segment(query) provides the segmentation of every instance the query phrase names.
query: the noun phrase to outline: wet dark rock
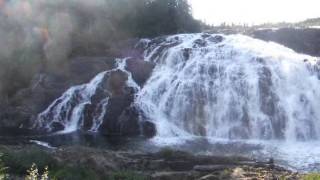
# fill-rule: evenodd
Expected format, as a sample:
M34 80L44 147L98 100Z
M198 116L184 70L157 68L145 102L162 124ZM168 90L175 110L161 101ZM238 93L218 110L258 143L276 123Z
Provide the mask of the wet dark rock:
M194 48L204 47L207 46L207 42L205 40L201 39L198 39L194 41L193 44L194 44L193 47Z
M258 57L254 59L256 62L263 64L265 64L265 60L262 58Z
M224 37L223 39L223 36L217 35L215 36L211 36L207 39L210 41L215 43L219 43L223 41Z
M134 117L129 117L130 119L126 119L122 116L121 116L124 112L126 108L130 106L132 101L132 97L128 96L119 96L119 95L115 97L111 97L108 104L106 114L108 114L104 117L103 122L98 131L105 135L112 136L118 136L130 133L131 135L132 131L131 129L127 130L124 130L127 132L121 131L125 129L123 128L122 127L121 122L119 122L120 118L122 118L123 122L130 122L130 125L135 124L136 121L132 121L131 122L131 118L134 119ZM135 126L131 128L134 129L135 132L138 127L139 126ZM126 120L128 121L123 121Z
M203 38L207 38L211 36L211 35L207 33L204 33L200 36Z
M260 107L261 111L269 117L271 121L273 131L272 133L274 137L263 137L266 138L276 138L280 139L284 138L284 133L283 129L285 129L286 123L285 118L286 120L286 116L283 110L278 106L279 98L273 90L273 86L272 77L271 71L265 66L263 67L262 67L259 73L259 88L260 100L261 102Z
M153 39L149 42L147 47L151 50L153 50L155 51L150 58L150 61L154 62L158 62L157 61L160 56L165 56L164 52L168 49L175 46L179 45L181 42L179 39L179 37L175 37L173 40L167 41L166 36L162 36L164 37L160 37ZM146 52L149 53L151 52Z
M55 132L64 130L64 126L61 124L57 122L55 122L51 125L52 127L52 131L54 131Z
M126 83L128 79L128 75L124 72L120 71L122 70L116 70L118 71L111 72L107 79L105 80L107 81L104 88L108 90L111 94L112 97L117 97L125 95L130 95L130 93L133 93L130 90L126 89Z
M93 119L92 114L96 113L94 111L94 105L90 104L86 104L84 110L84 115L83 119L84 118L82 127L84 131L85 130L90 130L93 124ZM101 113L100 111L99 113Z
M140 113L132 104L134 99L134 95L135 91L130 87L128 87L126 83L128 79L128 75L120 70L111 73L107 80L106 87L105 87L110 93L108 104L105 117L103 118L103 122L99 129L99 132L105 135L110 136L135 136L144 135L148 137L153 137L155 134L155 126L150 122L139 121Z
M120 116L118 122L120 127L120 131L119 133L126 136L136 136L142 134L140 126L139 118L139 114L135 108L133 107L128 107Z
M149 121L143 121L145 122L141 122L142 131L142 135L146 137L149 137L150 138L155 136L156 134L156 128L155 124Z
M132 73L132 77L137 84L142 87L146 82L150 76L155 66L155 64L154 63L141 60L135 59L128 59L127 62L126 70L130 71Z
M186 48L184 49L183 50L183 56L185 60L188 60L190 58L192 51L192 49L190 48Z

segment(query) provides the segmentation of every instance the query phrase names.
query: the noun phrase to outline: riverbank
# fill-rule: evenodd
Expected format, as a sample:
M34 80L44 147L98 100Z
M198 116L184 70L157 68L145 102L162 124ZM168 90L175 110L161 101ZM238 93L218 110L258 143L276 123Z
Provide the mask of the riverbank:
M300 179L303 177L299 174L274 165L272 159L268 162L257 162L251 159L233 156L229 157L214 156L196 155L180 151L176 151L166 148L154 153L146 153L139 151L114 151L103 149L80 146L68 146L50 149L35 145L11 146L7 146L1 145L0 152L4 154L2 158L4 163L8 168L7 172L12 179L22 179L26 172L33 163L37 164L40 172L48 165L50 177L61 179L119 179L123 180L127 179L138 180L142 179L169 180L189 180L198 179L204 180L215 179Z

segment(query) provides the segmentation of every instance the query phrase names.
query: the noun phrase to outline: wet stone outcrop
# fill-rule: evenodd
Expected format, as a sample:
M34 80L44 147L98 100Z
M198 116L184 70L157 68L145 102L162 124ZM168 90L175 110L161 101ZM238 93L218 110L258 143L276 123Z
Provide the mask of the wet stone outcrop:
M137 58L127 59L127 63L123 65L122 69L118 68L118 59L105 57L78 57L70 60L66 74L58 74L43 72L36 75L31 83L29 88L21 90L6 104L2 104L0 116L1 120L0 124L0 128L14 128L16 133L19 131L24 132L31 128L34 133L49 133L64 130L73 123L79 130L88 131L96 131L109 136L129 136L145 134L152 137L155 133L155 128L152 123L141 121L139 117L140 113L133 105L134 95L138 89L146 82L154 67L152 63L141 60ZM101 72L106 72L96 82L92 82L93 86L98 85L94 91L88 84ZM133 83L137 82L135 88L128 84L129 78ZM4 130L1 135L9 135Z
M133 78L135 77L141 85L146 81L145 74L150 74L153 67L147 63L139 62L131 59L115 59L115 67L109 70L100 73L93 78L88 82L84 84L71 87L52 103L48 108L38 115L35 121L35 129L44 130L49 133L58 131L67 132L71 132L79 130L86 131L98 132L108 136L134 136L146 134L146 136L154 136L155 127L146 122L140 118L140 112L134 106L134 97L140 87ZM136 66L137 65L146 71L139 70ZM128 65L127 63L129 60L134 62Z
M132 73L132 77L135 82L141 87L144 85L150 76L155 66L155 64L151 62L144 61L143 59L138 59L130 58L127 60L126 69L127 70Z

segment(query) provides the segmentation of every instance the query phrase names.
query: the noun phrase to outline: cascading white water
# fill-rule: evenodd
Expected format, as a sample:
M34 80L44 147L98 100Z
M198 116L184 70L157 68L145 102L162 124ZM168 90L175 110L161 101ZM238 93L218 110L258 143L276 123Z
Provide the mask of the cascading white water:
M153 120L157 127L158 137L177 137L200 136L231 139L272 139L303 140L320 139L320 100L319 61L315 57L299 54L283 46L270 42L266 42L241 35L231 35L188 34L170 36L166 38L149 41L145 53L146 60L158 63L150 79L138 94L136 103L149 119Z
M266 42L241 35L183 34L141 41L140 45L145 46L145 61L150 61L156 64L151 76L145 85L141 88L135 83L130 72L126 70L126 59L119 60L115 69L100 73L87 84L72 87L56 100L43 112L38 116L35 127L52 132L59 130L63 133L77 131L85 126L85 130L98 131L106 117L112 117L108 112L108 108L120 105L114 102L120 100L111 98L105 81L113 71L121 71L127 75L126 87L130 87L137 92L134 103L142 120L152 121L156 126L157 136L150 141L162 146L178 142L175 147L182 143L183 150L194 148L207 153L217 153L217 147L222 147L223 155L229 154L242 155L258 158L272 157L280 164L302 170L320 170L320 150L320 62L317 58L296 53L289 49L276 43ZM182 141L186 139L191 141Z
M106 117L107 107L109 102L110 96L113 94L106 89L106 88L101 85L105 79L113 72L120 70L128 75L127 84L128 87L132 87L137 92L140 88L134 81L130 72L125 69L126 63L126 59L117 59L116 68L100 73L92 79L89 83L72 87L66 91L63 95L54 101L46 110L39 114L35 126L37 128L44 129L49 132L55 131L59 130L59 133L68 133L76 131L80 129L84 126L84 122L86 110L86 106L93 104L93 103L94 96L98 95L97 102L94 103L95 104L94 109L92 113L92 125L88 130L95 132L97 131L103 122L105 115Z
M82 122L84 111L85 106L91 103L91 99L94 94L108 72L108 71L99 74L87 84L72 87L68 90L60 97L51 104L45 111L38 115L37 123L36 126L47 129L49 131L51 131L53 127L51 126L55 123L58 123L64 126L63 132L67 133L68 132L72 132L78 129L79 126ZM105 99L101 100L99 108L103 108L108 102L108 97ZM93 128L96 128L100 123L98 118L94 120L95 124ZM103 113L100 114L103 116Z

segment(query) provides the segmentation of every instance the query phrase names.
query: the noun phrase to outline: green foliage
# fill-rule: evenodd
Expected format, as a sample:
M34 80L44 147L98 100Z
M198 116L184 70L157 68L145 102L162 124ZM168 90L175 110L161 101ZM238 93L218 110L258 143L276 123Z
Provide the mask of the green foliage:
M7 172L7 167L6 167L1 159L2 157L2 155L0 155L0 180L4 180L8 177Z
M137 26L135 34L140 37L152 37L162 35L181 33L192 32L196 32L200 31L200 23L193 19L190 8L189 4L184 0L160 0L156 1L153 1L146 3L145 8L141 13L137 15L137 19L136 22Z
M78 166L79 167L75 167L63 166L65 167L60 167L50 171L49 176L52 177L54 178L52 179L63 180L75 180L73 179L82 180L89 180L100 179L98 174L94 171L86 167Z
M302 177L304 178L301 179L306 180L320 180L320 174L316 173L312 173L314 174L308 174Z
M7 173L14 176L25 177L26 180L46 180L50 179L55 180L93 180L97 179L106 180L147 180L147 178L142 175L129 171L119 171L113 172L107 176L104 174L84 165L71 165L58 163L50 154L40 149L36 148L25 150L17 151L10 151L6 149L1 149L1 152L3 152L3 156L0 156L3 161L0 161L0 180L5 180Z
M25 174L33 164L36 164L38 169L44 169L48 166L49 169L53 169L57 167L57 162L47 153L38 149L34 149L23 152L14 152L6 151L4 152L3 161L9 168L8 167L8 172L11 174L25 175Z
M49 180L49 174L48 167L44 167L46 168L44 169L42 174L40 174L38 168L36 164L33 164L29 170L27 170L27 176L26 174L25 180Z

